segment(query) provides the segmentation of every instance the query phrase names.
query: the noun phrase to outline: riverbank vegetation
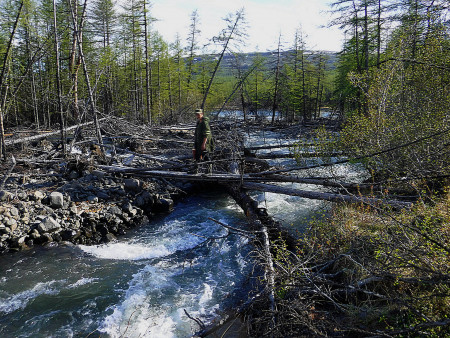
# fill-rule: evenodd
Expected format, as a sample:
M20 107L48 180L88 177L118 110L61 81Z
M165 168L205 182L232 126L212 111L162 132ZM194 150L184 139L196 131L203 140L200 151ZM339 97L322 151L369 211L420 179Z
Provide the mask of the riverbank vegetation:
M274 255L276 262L275 312L265 312L263 316L253 319L253 329L257 332L279 336L336 336L340 337L357 336L415 336L426 335L443 337L449 334L449 259L450 221L449 194L435 199L432 206L419 203L414 209L398 213L388 212L369 206L337 206L332 209L329 218L311 223L295 252L287 250L283 243L279 243ZM254 307L261 308L261 302Z
M414 198L414 208L395 210L368 203L357 205L334 205L324 218L311 222L296 250L288 249L282 240L274 251L276 276L275 299L276 311L267 313L259 320L253 319L254 329L272 336L367 336L394 337L425 336L442 337L450 335L450 284L450 197L449 193L450 133L450 44L448 26L448 3L421 1L393 2L387 8L384 1L339 1L334 4L341 15L337 22L352 34L340 56L336 86L337 102L345 116L339 134L322 128L317 131L314 148L327 155L325 165L332 165L335 154L346 154L350 163L359 164L369 176L370 189L353 191L357 195L361 193L387 197ZM398 25L390 31L381 30L386 22L380 19L382 9L395 9L385 20L398 21ZM300 153L306 150L300 142L296 151ZM381 36L386 47L380 48ZM304 161L299 154L297 160Z

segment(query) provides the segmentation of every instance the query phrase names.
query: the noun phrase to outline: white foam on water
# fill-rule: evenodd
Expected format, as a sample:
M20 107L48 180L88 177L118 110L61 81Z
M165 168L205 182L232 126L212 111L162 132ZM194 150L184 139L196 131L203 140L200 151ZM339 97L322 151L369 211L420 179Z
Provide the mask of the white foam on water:
M98 331L105 333L114 338L119 337L176 337L174 333L176 327L176 323L171 317L167 315L167 310L161 308L155 309L149 306L147 295L143 292L127 296L125 301L118 306L114 308L113 313L105 318Z
M168 255L172 253L169 249L162 245L151 246L147 244L120 242L111 243L94 246L79 245L80 249L89 254L97 258L103 259L122 260L140 260L161 257Z
M67 280L55 280L47 282L40 282L36 284L31 288L13 295L0 298L0 313L10 313L15 311L19 309L23 309L31 302L38 297L42 295L58 295L62 290L67 289L73 289L93 282L97 278L82 278L75 282L69 285Z
M41 282L36 284L33 288L29 289L8 297L5 299L0 299L0 313L10 313L15 311L19 309L24 309L27 305L30 302L36 298L41 295L54 295L59 293L60 291L58 287L61 283L64 283L64 281L52 281L48 282Z
M210 318L219 306L214 299L214 295L217 283L213 274L206 276L203 281L194 282L190 281L181 281L186 268L175 262L172 266L159 263L155 266L147 265L134 275L128 285L128 289L123 293L122 301L116 304L109 309L112 313L104 318L98 330L113 338L120 337L172 337L189 336L192 331L193 321L184 313L185 308L192 317ZM190 264L189 269L194 268Z
M236 258L236 261L238 264L239 269L241 273L243 273L248 265L248 261L239 253Z
M173 254L178 250L186 250L194 247L199 244L203 240L194 234L186 234L186 229L188 220L180 220L179 219L166 221L161 228L156 233L142 234L138 241L116 242L93 246L80 245L79 248L88 254L100 259L123 260L135 261L163 257ZM200 231L210 231L210 226L206 225L209 221L199 224Z
M213 291L213 289L209 284L205 283L203 284L204 288L204 289L199 301L199 307L200 305L203 309L206 304L206 303L212 299Z
M124 295L122 302L112 307L113 313L105 318L100 325L99 331L107 334L112 337L176 337L175 333L178 322L181 318L178 312L174 310L171 306L164 305L163 297L165 292L178 292L177 285L171 281L172 275L168 273L168 269L163 270L148 265L134 275Z
M89 284L97 280L100 280L97 278L81 278L80 280L76 281L76 282L69 285L68 288L72 289L81 286Z

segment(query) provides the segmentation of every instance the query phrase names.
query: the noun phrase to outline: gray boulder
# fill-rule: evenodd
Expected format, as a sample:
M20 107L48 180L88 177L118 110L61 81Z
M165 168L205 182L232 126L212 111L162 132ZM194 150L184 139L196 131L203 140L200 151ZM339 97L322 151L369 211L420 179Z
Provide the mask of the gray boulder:
M135 198L134 203L137 207L142 208L150 208L153 206L154 200L152 195L147 191L144 191L141 193Z
M138 192L142 190L142 183L141 181L137 179L130 178L128 179L124 179L124 187L126 191Z
M117 206L113 206L108 209L108 213L112 214L113 215L120 215L122 214L122 210Z
M64 198L62 193L58 192L52 192L49 197L50 199L50 205L55 208L62 208L64 204Z
M19 214L19 210L15 207L12 206L9 211L10 215L13 217L17 217Z
M54 232L59 230L61 229L61 225L51 217L49 216L47 217L45 217L38 225L38 229L41 234Z
M6 226L10 228L11 232L15 231L17 228L18 227L17 222L16 220L12 218L8 218L6 221Z
M155 212L162 213L167 213L172 211L173 209L174 203L172 199L168 198L159 198L153 208Z
M0 201L7 201L12 199L14 195L9 192L4 190L1 190L0 193Z

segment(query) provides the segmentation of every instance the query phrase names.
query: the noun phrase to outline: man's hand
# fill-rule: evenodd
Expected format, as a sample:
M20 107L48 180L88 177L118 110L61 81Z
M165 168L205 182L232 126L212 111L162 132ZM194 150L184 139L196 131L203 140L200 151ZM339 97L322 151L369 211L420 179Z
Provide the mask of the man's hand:
M201 150L204 151L206 150L206 146L207 138L204 138L204 139L201 146Z

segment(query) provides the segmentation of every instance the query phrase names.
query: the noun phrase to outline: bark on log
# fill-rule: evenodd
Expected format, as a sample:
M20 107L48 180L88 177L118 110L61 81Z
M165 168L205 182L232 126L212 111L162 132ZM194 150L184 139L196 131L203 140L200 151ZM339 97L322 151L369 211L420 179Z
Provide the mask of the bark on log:
M237 203L243 210L252 229L259 234L259 246L263 249L263 254L265 274L265 279L267 283L269 303L270 303L270 310L273 315L272 320L274 325L276 325L275 310L276 306L275 301L275 276L274 265L272 257L272 243L277 241L284 240L289 250L294 250L297 242L292 236L283 229L280 223L274 221L268 214L266 209L262 208L258 208L258 203L253 199L237 185L226 185L225 188Z
M289 250L295 250L297 245L297 241L294 236L284 229L281 224L270 217L266 209L258 207L258 203L236 184L227 184L223 186L229 194L242 209L248 220L252 231L261 232L261 226L264 225L267 229L268 236L270 241L275 241L281 239L285 241Z
M289 144L284 144L267 146L263 146L245 147L244 150L246 151L250 151L265 150L281 148L289 148L293 147L298 146L298 143L293 143ZM309 144L302 144L305 145L314 145L311 143L312 144L307 143Z

